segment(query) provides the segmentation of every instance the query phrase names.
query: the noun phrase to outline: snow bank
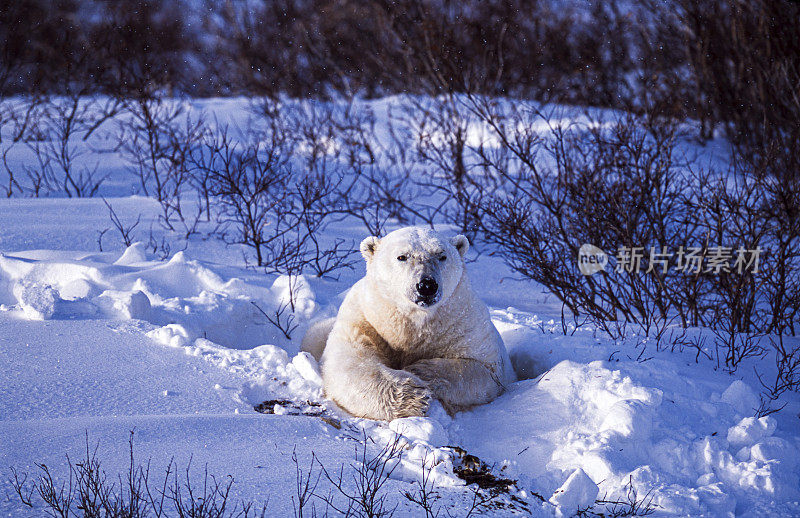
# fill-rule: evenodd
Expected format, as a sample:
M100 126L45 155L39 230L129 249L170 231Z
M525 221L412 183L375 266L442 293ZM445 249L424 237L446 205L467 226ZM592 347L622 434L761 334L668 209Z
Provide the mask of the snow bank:
M185 252L179 252L166 262L149 257L142 243L134 243L121 254L97 254L88 258L82 253L43 252L0 255L0 286L10 286L5 309L31 320L101 318L143 321L152 325L146 335L156 342L169 347L182 348L187 355L202 357L217 367L236 373L244 381L237 398L251 407L277 395L291 399L322 400L321 379L316 361L304 352L291 359L287 353L297 347L266 319L254 304L269 314L294 299L296 316L302 319L314 315L317 310L314 294L304 277L278 277L271 286L255 284L236 277L224 280L210 264L189 258Z
M28 318L38 320L43 320L52 318L56 311L56 305L61 299L57 290L52 286L24 280L21 280L13 286L13 293L16 298L23 313Z
M201 359L241 380L230 395L246 408L274 398L312 402L366 434L374 453L396 441L401 451L391 466L393 479L421 483L424 472L437 487L459 487L465 483L453 470L460 460L454 444L505 470L503 475L519 479L521 489L543 495L542 512L568 514L591 505L600 494L606 501L625 497L632 487L638 495L652 495L652 503L667 514L729 513L776 499L798 499L798 444L783 437L775 419L752 417L758 401L755 391L740 379L711 385L678 369L674 363L655 360L650 362L591 360L608 354L598 341L577 335L568 349L553 348L552 337L559 324L521 315L512 308L494 313L496 323L508 345L516 369L525 377L494 403L451 417L436 405L427 417L399 419L387 424L348 418L331 402L325 400L318 363L265 320L259 308L269 315L294 301L295 315L302 326L319 312L315 294L306 278L223 277L218 266L178 252L166 262L154 260L138 242L120 254L18 253L0 256L0 289L6 309L28 319L108 318L143 322L150 340Z
M559 362L537 380L524 380L494 403L457 416L449 430L472 452L488 459L509 462L511 474L520 478L530 490L540 492L565 515L587 506L597 487L604 500L624 499L631 488L640 496L649 495L659 512L680 515L718 515L799 496L797 480L797 448L784 439L775 437L777 423L772 417L739 417L738 411L751 403L737 400L735 405L715 406L706 402L721 395L708 388L692 391L692 400L686 400L681 377L657 366L632 362L624 367L661 373L636 380L602 360L583 364L567 360ZM725 400L733 393L748 394L752 391L738 379L723 392ZM706 428L722 431L698 436L693 431ZM491 439L485 440L485 431L494 423L504 423L494 427Z
M578 468L569 476L562 486L555 491L548 501L557 507L559 516L573 516L577 511L587 509L593 505L599 492L599 488L586 474L582 469Z
M448 442L447 432L437 419L430 417L412 417L393 420L389 424L367 420L352 420L351 424L368 438L369 455L374 458L384 452L396 452L396 455L387 455L388 460L386 468L392 479L423 484L423 479L434 487L455 487L464 486L465 482L454 473L454 465L457 453L451 448L442 446Z
M5 285L7 294L0 300L10 309L19 309L25 318L34 319L102 317L143 320L158 326L180 325L187 343L203 337L228 348L245 349L266 343L273 343L295 351L296 346L268 321L254 304L269 314L294 299L295 314L303 319L313 316L318 309L313 292L303 277L278 277L271 287L252 283L235 277L225 280L207 263L189 258L185 252L178 252L165 263L149 257L142 243L134 243L120 255L98 254L88 258L82 253L16 254L0 255L0 293Z

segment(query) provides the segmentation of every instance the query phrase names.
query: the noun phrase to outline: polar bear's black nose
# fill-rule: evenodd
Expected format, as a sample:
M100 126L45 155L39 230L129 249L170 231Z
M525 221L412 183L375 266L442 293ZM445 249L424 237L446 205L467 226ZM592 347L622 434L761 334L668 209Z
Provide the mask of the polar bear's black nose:
M424 297L431 297L437 293L438 289L438 284L433 278L429 277L423 277L416 287L419 294Z

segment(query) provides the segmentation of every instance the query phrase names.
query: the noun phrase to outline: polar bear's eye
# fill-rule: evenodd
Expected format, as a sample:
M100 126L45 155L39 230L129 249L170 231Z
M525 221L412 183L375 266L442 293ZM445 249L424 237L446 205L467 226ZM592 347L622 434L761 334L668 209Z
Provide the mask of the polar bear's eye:
M439 257L439 261L443 262L444 261L448 258L447 257L446 255L443 255Z
M407 260L407 256L405 255L401 255L397 257L397 260L402 262Z

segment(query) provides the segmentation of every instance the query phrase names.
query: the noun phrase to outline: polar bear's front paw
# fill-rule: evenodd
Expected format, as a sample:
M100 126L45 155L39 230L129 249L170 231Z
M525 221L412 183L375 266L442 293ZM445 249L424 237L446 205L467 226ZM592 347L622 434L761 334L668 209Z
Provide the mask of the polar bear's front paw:
M387 402L389 418L392 419L415 416L424 416L429 408L431 402L432 394L424 382L415 376L405 376L393 381L387 388Z

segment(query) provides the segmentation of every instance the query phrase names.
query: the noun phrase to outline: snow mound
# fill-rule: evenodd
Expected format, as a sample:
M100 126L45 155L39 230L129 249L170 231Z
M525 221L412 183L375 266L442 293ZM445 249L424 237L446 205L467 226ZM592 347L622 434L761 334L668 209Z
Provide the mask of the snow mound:
M284 306L283 323L292 315L302 324L319 310L313 291L305 278L280 276L270 285L267 278L260 278L257 284L237 278L224 279L216 270L215 265L191 259L183 252L178 252L167 262L149 260L142 243L134 243L118 257L114 254L96 254L88 257L80 253L27 253L0 256L0 301L17 309L28 319L73 318L105 318L142 320L161 327L174 324L181 326L183 338L190 343L201 337L230 348L247 349L269 342L296 351L298 347L262 314L272 315Z
M447 433L441 423L434 419L427 417L407 417L393 420L389 424L389 429L400 435L405 437L410 440L423 442L433 446L445 446L448 442L448 438Z
M721 395L721 401L729 404L738 412L743 415L751 413L757 409L760 401L756 393L741 380L735 380L729 386Z
M457 415L448 429L450 436L472 453L488 461L507 464L510 476L518 477L528 490L551 495L550 502L566 515L588 506L593 484L607 500L624 499L631 488L639 495L649 495L652 503L661 513L683 515L716 515L732 513L739 508L798 496L796 446L776 436L778 426L772 417L739 418L736 410L726 405L727 413L708 403L726 387L687 387L680 375L658 363L614 362L595 361L584 364L567 360L558 363L538 379L520 381L494 403ZM746 393L752 389L739 381L730 392ZM492 429L492 439L485 440L487 430ZM707 434L697 434L692 431L708 430ZM626 371L639 373L635 378Z
M130 245L124 252L117 261L112 264L126 266L147 262L147 256L145 250L144 243L140 242L137 242Z
M367 437L367 445L369 456L375 458L382 455L387 458L386 471L391 479L422 484L424 479L434 487L444 488L465 486L465 481L457 476L454 471L456 454L452 448L435 446L436 443L446 443L447 436L441 423L430 418L416 417L397 419L388 424L369 420L353 420L353 426Z
M44 320L52 318L55 314L56 310L56 305L61 299L57 289L49 285L28 281L21 281L13 286L13 292L24 315L28 318L34 320Z
M548 501L558 508L558 516L571 516L580 510L586 509L593 505L599 492L599 488L586 474L582 469L578 468L569 476L562 486L557 489Z

